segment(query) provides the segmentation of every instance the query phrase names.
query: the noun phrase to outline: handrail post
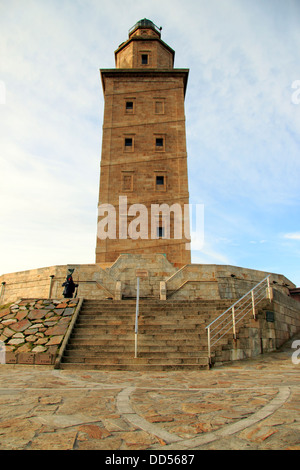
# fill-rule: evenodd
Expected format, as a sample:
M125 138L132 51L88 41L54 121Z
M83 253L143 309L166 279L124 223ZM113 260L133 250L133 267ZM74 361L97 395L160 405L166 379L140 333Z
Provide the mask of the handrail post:
M209 365L211 365L211 345L210 330L210 326L207 327L207 331L208 347L208 355Z
M51 299L52 289L53 284L53 280L55 276L53 275L48 276L50 277L50 281L49 290L48 298Z
M4 280L1 285L0 300L0 305L4 297L4 294L6 283Z
M273 299L273 290L270 285L270 276L268 276L267 281L267 297L271 302Z
M135 327L135 358L137 358L137 348L138 330L138 324L139 306L139 282L140 278L138 276L137 278L137 286L136 303L136 310Z
M235 317L235 308L233 305L232 310L232 314L233 330L233 338L236 339L236 332Z
M255 304L255 299L254 290L251 291L252 304L252 308L253 318L256 319Z

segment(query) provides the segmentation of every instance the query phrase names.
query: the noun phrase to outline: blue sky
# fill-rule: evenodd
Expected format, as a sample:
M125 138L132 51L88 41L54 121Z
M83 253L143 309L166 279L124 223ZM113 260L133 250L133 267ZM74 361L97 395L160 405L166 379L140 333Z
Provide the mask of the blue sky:
M299 177L300 173L300 97L297 93L300 77L300 3L296 0L184 0L142 0L138 2L131 0L0 0L0 29L1 33L0 62L0 169L1 173L0 196L0 274L58 264L94 262L102 130L103 100L99 69L114 67L114 51L128 36L128 29L145 16L162 28L162 39L176 51L174 67L190 69L186 100L186 115L190 203L204 205L204 244L199 250L196 242L192 247L192 261L196 263L228 264L283 274L296 284L300 286L300 197Z

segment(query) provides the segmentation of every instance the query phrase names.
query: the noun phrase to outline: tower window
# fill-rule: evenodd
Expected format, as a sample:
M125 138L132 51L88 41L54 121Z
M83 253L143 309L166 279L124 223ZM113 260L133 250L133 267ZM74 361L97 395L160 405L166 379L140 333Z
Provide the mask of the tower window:
M148 65L148 54L142 54L141 59L142 65Z
M166 135L164 134L154 134L153 144L154 148L154 151L161 152L165 152L166 150Z
M124 100L124 108L125 114L135 114L135 98L131 97L126 97Z
M124 135L124 151L129 152L133 152L134 150L134 137L125 137Z
M164 185L164 176L156 176L156 185Z
M159 148L163 148L164 144L164 139L162 138L156 138L156 147Z
M158 238L163 238L164 236L164 227L160 226L158 227L157 228L157 234Z
M121 178L122 176L122 191L133 191L133 172L126 171L122 171Z
M126 101L126 111L133 111L133 101Z
M158 191L163 192L167 191L167 176L166 172L163 172L157 171L155 175L155 177L154 182L155 182L154 186L154 190Z
M163 100L159 101L155 101L154 104L154 113L157 114L164 114L164 104L165 104Z
M128 147L132 148L133 142L132 138L125 138L125 147L129 148Z

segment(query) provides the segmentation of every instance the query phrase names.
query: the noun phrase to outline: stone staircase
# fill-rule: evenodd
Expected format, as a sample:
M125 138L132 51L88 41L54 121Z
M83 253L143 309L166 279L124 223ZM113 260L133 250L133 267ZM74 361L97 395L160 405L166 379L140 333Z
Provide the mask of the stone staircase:
M64 353L60 366L63 369L76 369L122 370L143 371L180 370L184 369L195 370L208 367L206 326L232 304L232 300L163 301L153 300L140 300L138 340L138 357L134 358L135 340L134 330L135 326L135 300L114 301L110 300L84 300L82 307ZM229 341L224 338L223 344Z

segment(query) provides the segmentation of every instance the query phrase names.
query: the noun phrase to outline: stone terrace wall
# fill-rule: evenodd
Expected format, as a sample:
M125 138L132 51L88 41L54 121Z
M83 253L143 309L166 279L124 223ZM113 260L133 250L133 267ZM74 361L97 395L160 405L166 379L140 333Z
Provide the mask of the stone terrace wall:
M293 299L273 289L273 301L265 300L259 305L256 321L251 316L237 328L237 340L233 342L232 337L228 344L221 349L217 349L215 358L216 364L254 357L260 354L273 351L279 348L287 341L300 331L300 302Z
M125 297L136 297L136 269L147 270L148 277L143 279L140 284L140 296L160 299L160 282L164 283L168 299L173 300L210 299L238 299L270 273L232 266L222 265L189 264L180 269L174 267L163 254L143 255L135 255L123 254L111 265L103 268L96 264L55 266L2 275L0 279L0 305L15 301L21 298L61 298L63 291L62 284L65 280L69 268L75 268L73 276L74 282L79 284L77 296L89 299L117 299L117 291ZM271 274L271 287L289 296L289 290L296 286L284 276L277 274Z
M9 306L0 309L0 340L5 349L5 363L34 364L54 364L56 356L62 343L78 303L79 299L55 300L29 300L21 300Z
M121 282L123 296L131 297L136 295L136 269L146 269L150 275L141 282L141 296L147 296L159 299L160 281L169 277L178 270L162 254L140 255L131 255L123 254L115 262L104 269L97 264L77 265L67 265L55 266L7 274L0 276L0 305L15 301L21 298L61 298L63 291L62 283L65 281L68 269L74 268L73 281L79 285L77 295L79 297L103 300L109 298L115 298L116 293L117 281ZM1 285L4 281L1 292Z
M285 342L290 338L294 336L300 329L300 302L290 297L284 295L278 291L274 290L274 298L272 303L272 307L273 308L269 309L274 311L274 328L276 332L276 340L275 347L278 348Z
M73 276L74 282L79 284L77 296L80 297L100 299L113 298L114 294L116 281L104 270L99 266L95 264L81 265L76 265L65 265L48 267L7 274L0 276L0 305L16 301L21 298L61 298L63 293L62 283L66 280L67 273L69 268L75 268Z
M189 264L179 270L166 280L167 298L177 300L202 299L238 299L250 290L270 273L256 270L226 265ZM294 287L294 284L283 275L272 273L271 278L271 286L278 290L284 294L289 295L289 290L287 286Z

